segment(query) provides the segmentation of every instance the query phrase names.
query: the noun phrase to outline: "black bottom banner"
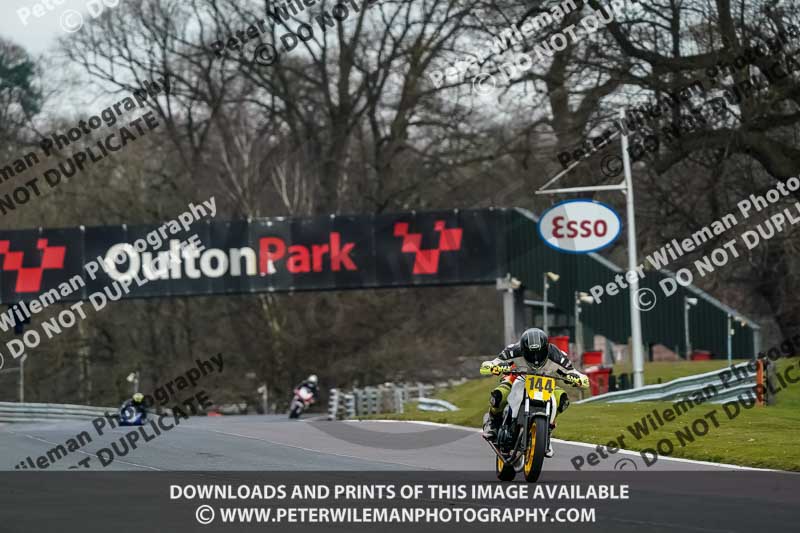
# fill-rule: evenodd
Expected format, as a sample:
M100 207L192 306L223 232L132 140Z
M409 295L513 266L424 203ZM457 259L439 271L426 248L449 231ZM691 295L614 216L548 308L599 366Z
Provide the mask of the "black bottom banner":
M500 482L490 473L416 472L303 472L163 472L153 473L1 472L0 481L4 489L0 507L3 532L167 532L276 530L317 531L444 531L529 530L539 527L548 530L630 532L653 531L797 531L797 504L800 491L800 475L768 472L545 472L537 483L525 483L520 474L516 482Z

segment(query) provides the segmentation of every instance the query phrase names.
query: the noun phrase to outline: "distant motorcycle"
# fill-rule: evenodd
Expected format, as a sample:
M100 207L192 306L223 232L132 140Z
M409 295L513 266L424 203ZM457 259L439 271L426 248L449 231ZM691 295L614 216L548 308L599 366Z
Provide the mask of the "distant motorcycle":
M123 405L119 412L119 422L121 426L140 426L147 422L147 414L145 410L137 408L131 405Z
M313 401L314 395L307 387L302 386L294 389L294 396L292 401L290 404L289 418L292 419L299 418L302 413Z

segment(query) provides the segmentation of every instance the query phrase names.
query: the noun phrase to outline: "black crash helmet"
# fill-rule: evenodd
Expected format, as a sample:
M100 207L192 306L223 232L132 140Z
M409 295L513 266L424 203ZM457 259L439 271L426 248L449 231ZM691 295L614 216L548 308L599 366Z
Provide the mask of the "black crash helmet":
M529 364L535 368L540 368L547 360L549 344L548 338L543 330L536 328L530 328L523 332L520 341L520 345L524 358Z

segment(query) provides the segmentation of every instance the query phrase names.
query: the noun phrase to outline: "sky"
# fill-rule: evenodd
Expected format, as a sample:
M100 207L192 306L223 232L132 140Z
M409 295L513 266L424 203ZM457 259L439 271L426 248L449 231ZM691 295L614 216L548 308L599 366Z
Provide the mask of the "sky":
M35 59L42 59L38 63L44 67L44 84L47 89L58 88L59 98L47 98L41 117L49 114L70 115L86 115L86 109L100 109L109 103L120 99L89 90L75 88L74 84L80 76L86 74L61 71L56 72L47 69L48 52L55 48L57 39L80 29L83 23L88 23L93 19L92 15L98 16L105 10L111 9L128 0L84 0L0 0L0 36L21 46Z
M99 9L113 9L103 4L101 0L0 0L0 35L20 45L33 55L44 54L54 43L57 38L68 33L67 29L75 29L84 20L91 20L91 13L99 14ZM105 0L108 5L116 5L126 0ZM53 9L48 9L48 5Z

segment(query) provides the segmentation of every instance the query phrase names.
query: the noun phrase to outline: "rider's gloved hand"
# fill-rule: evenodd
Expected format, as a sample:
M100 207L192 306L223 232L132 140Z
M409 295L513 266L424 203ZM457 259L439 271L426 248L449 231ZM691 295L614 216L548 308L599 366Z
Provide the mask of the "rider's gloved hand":
M480 370L480 374L483 375L491 375L492 373L493 364L492 361L484 361L481 365Z
M584 389L589 388L589 382L588 377L575 374L568 374L565 378L566 382L575 387Z

